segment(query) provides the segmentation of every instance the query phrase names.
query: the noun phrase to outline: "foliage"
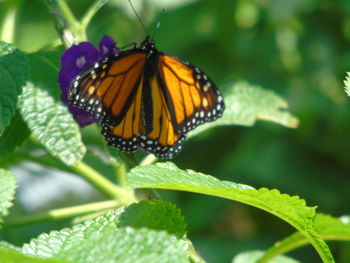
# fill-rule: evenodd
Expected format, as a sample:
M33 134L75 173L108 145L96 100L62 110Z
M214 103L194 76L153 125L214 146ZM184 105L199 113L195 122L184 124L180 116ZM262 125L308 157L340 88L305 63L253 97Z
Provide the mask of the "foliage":
M16 185L14 176L11 172L1 169L0 170L0 223L4 222L3 221L3 217L7 215L8 215L8 210L12 205L12 199L13 201Z
M19 102L20 111L29 128L33 133L37 139L53 156L57 156L61 161L68 165L71 165L80 161L84 155L85 151L85 148L81 141L80 134L78 127L69 113L66 107L54 101L52 97L46 91L34 86L29 82L23 89L24 90Z
M305 201L296 196L292 197L275 190L269 190L265 188L256 190L248 186L225 181L221 181L215 178L189 170L183 172L171 163L159 163L161 164L139 167L132 169L128 176L129 185L136 188L155 188L187 191L216 196L242 202L259 208L277 216L289 223L302 233L318 251L323 259L332 262L332 256L325 243L313 228L313 218L315 213L314 208L305 206Z
M18 98L18 97L22 92L22 87L28 79L30 72L28 59L26 55L18 50L14 45L4 42L0 42L0 77L1 81L0 98L0 136L4 130L10 123L11 117L14 115Z
M120 47L145 38L128 1L91 0L87 1L51 0L45 1L1 1L0 9L0 117L0 262L66 263L81 262L215 262L273 262L277 263L310 262L350 262L349 177L349 151L350 112L348 106L350 87L349 72L342 83L345 72L349 71L349 21L350 5L345 1L257 1L249 0L227 1L156 1L132 1L150 35L154 35L157 48L177 55L197 65L210 75L224 95L226 109L223 116L216 121L202 125L190 133L182 151L172 162L163 162L145 153L126 154L107 147L95 123L81 130L63 103L57 81L61 53L74 43L88 41L96 43L105 33L114 37ZM52 189L66 178L79 177L90 183L90 189L84 183L69 181L57 191ZM166 8L159 26L162 8ZM109 199L101 202L101 193Z
M296 128L298 125L298 120L288 112L287 113L288 106L287 102L279 96L270 91L265 90L260 87L243 82L238 82L225 88L226 91L225 96L226 109L222 118L221 118L215 122L207 123L201 126L192 132L191 135L194 135L206 130L211 127L214 127L222 125L234 125L253 126L257 120L265 120L278 123L291 128Z

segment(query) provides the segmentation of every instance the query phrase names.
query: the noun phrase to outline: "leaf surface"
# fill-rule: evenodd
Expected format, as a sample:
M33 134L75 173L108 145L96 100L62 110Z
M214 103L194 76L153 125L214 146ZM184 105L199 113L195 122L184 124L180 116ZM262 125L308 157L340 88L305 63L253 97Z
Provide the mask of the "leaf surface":
M74 242L70 249L62 251L53 258L67 260L76 263L94 263L98 262L111 263L148 263L152 262L173 263L189 263L189 256L185 248L186 243L169 234L164 231L158 231L141 228L137 229L128 227L119 229L111 229L105 232L99 234L93 235L87 239L79 242Z
M3 169L0 169L0 228L3 221L3 217L7 215L8 215L8 210L12 205L12 201L14 197L15 193L16 184L14 175L10 172Z
M182 215L180 210L173 204L160 200L145 200L138 203L133 204L126 208L124 212L120 215L118 227L130 226L134 228L145 228L157 230L164 230L171 234L177 235L179 237L183 237L186 233L186 226Z
M139 166L133 169L128 173L127 177L128 185L134 188L153 188L185 191L204 194L228 199L240 202L256 207L272 214L282 219L290 224L303 234L314 247L325 262L334 262L332 255L327 245L313 227L313 219L315 215L315 208L306 206L305 201L297 196L290 196L286 194L282 194L276 189L271 190L264 188L257 190L252 187L227 181L222 181L210 176L190 170L181 170L172 163L167 162L154 165Z
M258 86L249 84L246 82L239 82L226 89L227 91L224 95L226 108L222 117L215 121L200 126L191 132L190 131L190 136L196 135L210 128L218 126L236 125L253 126L257 120L262 120L274 122L290 128L296 128L299 122L298 119L288 112L288 103L281 97L272 91L266 90Z
M27 124L29 128L34 134L37 140L54 156L58 157L63 162L68 165L74 164L80 161L84 156L86 149L82 141L78 125L73 119L67 108L59 102L55 102L53 97L45 90L34 86L30 83L23 88L23 94L20 98L19 104L20 106L20 111L24 120Z
M95 234L101 233L109 229L113 229L117 228L118 216L124 210L120 209L119 210L111 211L105 215L81 224L76 225L71 228L66 228L59 231L53 231L48 234L44 233L33 239L28 243L23 246L22 250L24 254L32 256L38 256L42 257L49 258L59 253L64 249L69 249L74 242L82 242L86 239Z
M0 109L0 137L5 129L10 123L11 119L15 112L19 95L22 93L22 88L30 76L30 66L29 61L26 55L17 49L14 45L10 44L0 41Z

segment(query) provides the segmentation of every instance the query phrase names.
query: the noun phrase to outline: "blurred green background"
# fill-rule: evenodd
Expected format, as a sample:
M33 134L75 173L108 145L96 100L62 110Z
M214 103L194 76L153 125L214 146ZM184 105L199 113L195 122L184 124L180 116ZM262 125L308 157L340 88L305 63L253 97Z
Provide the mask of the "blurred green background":
M182 168L192 169L224 179L260 187L276 188L285 193L302 196L310 206L318 206L318 211L338 216L350 213L350 113L349 100L343 90L343 81L346 71L350 70L350 0L195 0L149 1L133 0L134 4L150 33L154 33L157 22L162 21L155 38L158 49L174 54L199 66L221 87L228 83L243 80L273 91L285 98L290 104L290 111L300 119L300 126L296 129L289 129L269 122L258 122L253 128L239 127L223 127L210 130L186 142L183 150L173 161ZM200 253L208 262L219 263L230 262L235 254L241 251L253 249L266 249L295 230L273 216L247 206L215 198L185 193L160 191L163 199L176 203L182 210L188 224L189 236ZM65 180L57 170L45 170L29 162L13 168L20 176L17 204L12 213L31 212L102 199L100 195L81 182L67 193ZM87 33L90 41L96 44L105 33L118 40L118 46L143 41L145 33L126 0L122 1L110 0L98 13L92 21ZM49 45L58 39L53 20L42 0L24 0L18 14L14 42L25 52L32 52ZM89 149L85 161L108 175L109 171L100 157L99 147L102 143L97 127L83 128L83 138ZM65 221L7 231L3 238L18 245L43 232L67 226L71 222ZM329 243L337 262L350 262L350 243ZM302 262L321 262L316 253L309 245L290 254ZM93 1L73 0L68 2L77 18L83 15ZM0 17L3 17L6 6L11 1L0 1ZM49 185L57 185L49 191L57 193L54 198L47 198Z

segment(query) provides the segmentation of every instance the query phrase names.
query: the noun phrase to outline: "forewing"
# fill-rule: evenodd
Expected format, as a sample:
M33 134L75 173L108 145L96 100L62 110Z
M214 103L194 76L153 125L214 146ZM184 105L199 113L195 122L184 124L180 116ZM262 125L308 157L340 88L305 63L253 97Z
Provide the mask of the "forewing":
M122 123L123 119L131 107L140 86L144 64L145 64L146 54L141 52L131 51L125 52L100 60L87 70L75 78L69 90L68 96L71 104L91 113L99 121L101 125L109 125L116 126Z
M177 134L184 134L205 122L212 121L222 116L224 109L224 102L222 96L211 79L202 71L195 66L170 55L162 53L159 59L159 70L162 81L162 88L166 101L173 125Z

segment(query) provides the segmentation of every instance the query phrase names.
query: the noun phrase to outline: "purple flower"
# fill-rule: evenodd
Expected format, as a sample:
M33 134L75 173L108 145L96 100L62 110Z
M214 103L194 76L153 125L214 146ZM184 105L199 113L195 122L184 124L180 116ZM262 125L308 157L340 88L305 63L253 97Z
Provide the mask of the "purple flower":
M59 72L58 79L59 84L61 89L61 98L63 102L67 105L69 110L75 119L79 124L82 127L89 125L97 121L91 114L79 108L73 106L69 104L68 99L68 90L71 83L76 76L82 72L87 69L97 61L102 58L108 57L108 56L119 53L118 49L115 47L116 43L112 38L108 36L103 36L99 43L99 50L96 49L91 43L87 42L82 42L77 45L73 45L64 52L61 57L61 68Z
M109 56L119 53L119 50L114 46L116 46L116 42L109 36L106 35L102 37L99 43L99 50L100 58L108 57Z

